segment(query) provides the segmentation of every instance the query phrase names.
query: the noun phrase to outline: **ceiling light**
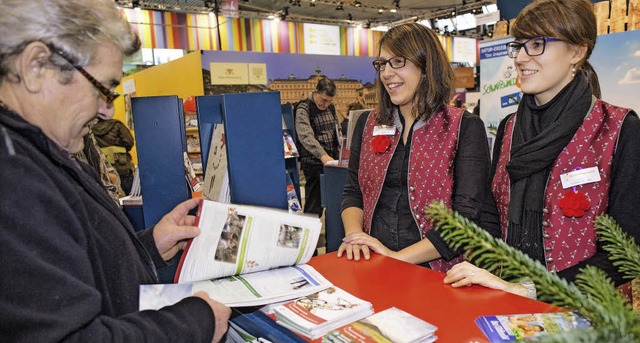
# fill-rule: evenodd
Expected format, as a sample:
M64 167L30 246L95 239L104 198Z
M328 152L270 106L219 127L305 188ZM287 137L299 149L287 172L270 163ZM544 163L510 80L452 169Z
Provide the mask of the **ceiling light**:
M384 8L379 8L378 11L379 15L380 14L384 13Z
M357 7L361 7L362 5L362 3L360 1L356 0L353 2L353 6Z
M395 8L393 8L391 9L390 10L391 13L396 13L397 11L397 9Z

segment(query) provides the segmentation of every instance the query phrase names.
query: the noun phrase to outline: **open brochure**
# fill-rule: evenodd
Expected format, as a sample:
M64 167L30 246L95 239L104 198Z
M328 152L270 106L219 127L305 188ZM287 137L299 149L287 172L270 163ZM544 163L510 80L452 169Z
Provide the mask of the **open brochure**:
M590 323L584 318L574 312L557 312L554 313L518 314L508 315L482 316L476 319L476 323L483 332L492 343L532 340L539 336L567 331L575 329L583 329L589 327Z
M423 343L434 342L437 338L434 334L437 329L437 327L396 307L392 307L385 310L327 333L323 338L322 342L330 343L337 342L341 343L345 342L362 343Z
M317 292L333 285L309 265L297 265L299 266L286 267L247 274L231 276L217 279L177 284L161 284L141 285L140 290L140 310L157 309L174 304L184 298L190 296L199 291L204 291L212 298L230 307L237 307L256 306L279 302L292 299Z
M178 284L162 285L141 285L140 308L156 308L160 305L165 306L201 290L205 291L213 298L229 306L254 306L292 299L325 289L332 284L310 266L304 265L314 255L321 228L320 219L315 216L292 214L282 210L240 205L224 204L204 199L199 204L196 224L201 230L201 234L189 242L182 256L174 280Z
M314 254L322 225L319 217L296 214L291 214L283 210L241 205L225 204L203 199L199 206L196 223L202 233L190 242L184 252L176 273L175 282L180 283L212 279L228 276L255 272L283 266L289 266L306 263Z
M372 314L373 310L371 303L358 298L339 288L335 287L330 287L323 290L288 302L274 308L274 312L277 319L277 323L293 331L310 338L315 339L334 329L363 318Z

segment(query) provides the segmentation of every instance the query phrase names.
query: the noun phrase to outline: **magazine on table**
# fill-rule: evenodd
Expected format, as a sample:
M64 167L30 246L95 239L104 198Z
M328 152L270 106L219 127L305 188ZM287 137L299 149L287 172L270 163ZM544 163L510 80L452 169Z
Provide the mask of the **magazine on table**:
M392 307L376 313L370 316L329 332L323 337L322 342L330 343L337 342L341 343L345 342L364 343L423 343L434 342L437 338L435 334L437 327L409 313L395 307Z
M184 298L192 295L199 291L204 291L212 298L230 307L236 307L259 306L294 299L298 297L314 293L333 285L313 268L308 265L297 265L241 275L235 275L217 279L175 284L153 284L140 286L140 310L157 309L174 304Z
M582 329L590 327L588 320L574 312L557 312L553 313L516 314L508 315L482 316L476 319L476 323L483 332L492 343L501 342L508 342L528 340L533 340L537 337L545 335L567 331L575 329Z
M278 324L300 334L312 339L318 338L330 331L349 323L367 317L373 313L373 308L370 302L360 299L341 289L336 287L330 287L323 290L285 303L273 309Z
M266 343L305 343L307 341L289 330L279 325L271 318L259 311L256 311L239 315L234 315L229 321L229 328L226 337L225 343L245 343L249 342Z
M155 298L181 299L177 294L184 297L201 290L206 291L215 299L229 306L253 306L291 299L312 293L331 286L329 282L310 266L304 264L309 261L315 251L321 228L321 220L315 216L292 214L282 210L250 206L218 203L207 199L201 199L195 224L201 229L201 234L189 242L183 253L174 281L178 284L162 285L141 285L140 304L162 304L167 305L169 301Z

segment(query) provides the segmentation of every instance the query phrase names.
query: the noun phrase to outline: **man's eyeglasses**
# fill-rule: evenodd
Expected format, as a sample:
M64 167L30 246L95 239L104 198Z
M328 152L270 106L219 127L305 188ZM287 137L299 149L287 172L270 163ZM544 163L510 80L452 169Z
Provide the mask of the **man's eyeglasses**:
M521 43L515 41L506 43L507 53L510 58L516 58L518 54L522 47L524 47L526 53L530 56L536 56L541 55L544 53L547 42L560 41L560 39L547 37L535 37Z
M384 71L388 63L392 67L390 68L396 69L404 67L406 63L406 58L404 57L392 57L392 58L385 60L380 59L376 60L375 59L372 63L374 67L377 72Z
M107 104L112 104L114 100L120 96L120 94L116 92L111 90L106 86L91 75L82 67L77 65L73 63L69 57L62 51L50 45L49 46L50 50L60 56L72 66L86 78L104 97Z

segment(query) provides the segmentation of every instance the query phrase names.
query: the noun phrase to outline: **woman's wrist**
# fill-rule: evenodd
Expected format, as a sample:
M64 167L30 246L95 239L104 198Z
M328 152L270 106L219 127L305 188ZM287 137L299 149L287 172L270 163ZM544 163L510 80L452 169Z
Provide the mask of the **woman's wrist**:
M513 283L509 282L505 290L508 292L535 300L537 298L537 294L535 284L528 278L524 278L517 283Z

